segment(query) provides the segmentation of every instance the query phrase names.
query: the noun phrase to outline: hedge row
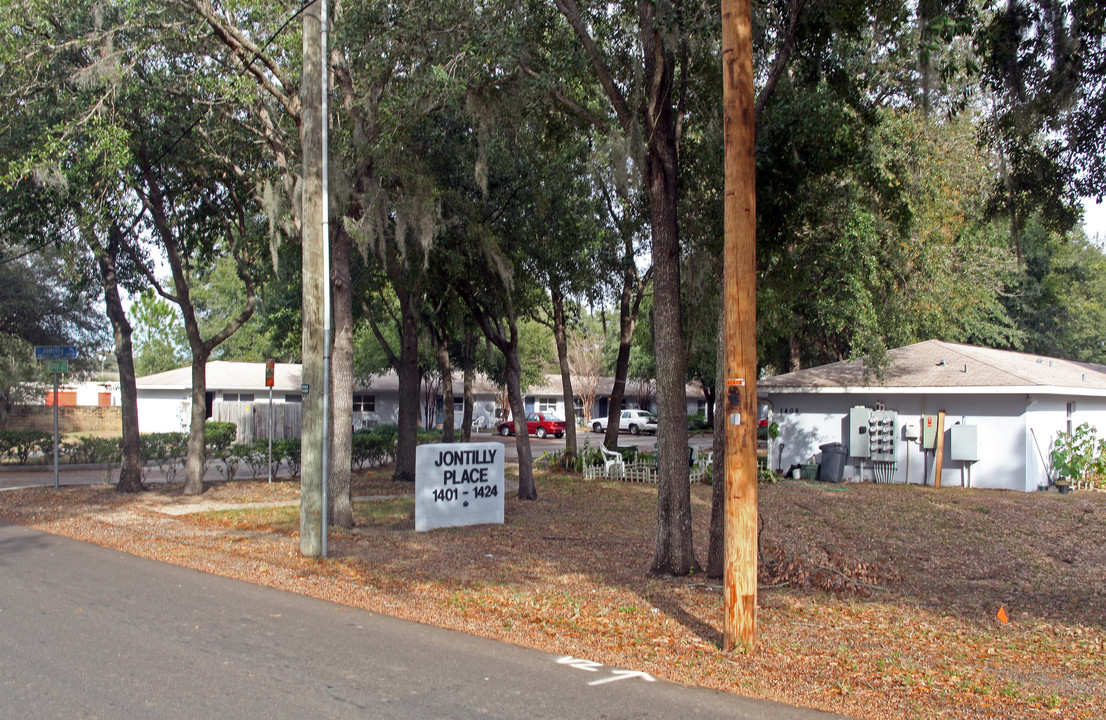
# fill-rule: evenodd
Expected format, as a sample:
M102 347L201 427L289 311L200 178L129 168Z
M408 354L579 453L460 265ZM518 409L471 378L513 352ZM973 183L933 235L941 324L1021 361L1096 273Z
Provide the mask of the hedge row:
M267 476L269 468L269 440L260 440L252 445L236 444L236 426L232 423L209 421L206 428L205 472L215 462L226 477L233 477L240 467L246 466L254 478ZM181 477L187 452L187 434L182 432L140 434L140 452L145 474L153 467L159 468L169 483ZM382 425L371 430L354 432L351 443L351 465L355 468L383 465L394 460L397 435L396 426ZM118 464L122 458L119 438L78 437L65 439L59 447L59 459L69 464ZM0 430L0 457L8 457L23 465L34 455L51 456L53 451L53 434L39 431ZM301 464L300 439L274 440L272 447L272 471L275 476L283 464L292 476L298 476ZM419 431L419 443L440 441L440 431Z

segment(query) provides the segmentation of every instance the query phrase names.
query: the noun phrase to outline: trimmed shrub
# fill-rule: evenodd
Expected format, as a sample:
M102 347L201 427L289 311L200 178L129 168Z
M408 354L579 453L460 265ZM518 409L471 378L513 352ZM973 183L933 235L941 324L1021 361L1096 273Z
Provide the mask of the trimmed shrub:
M0 435L0 453L7 457L14 458L19 465L25 465L32 454L38 451L44 455L53 451L53 434L41 431L31 430L1 430Z
M301 443L299 438L290 438L282 440L275 441L273 446L274 458L274 463L280 464L275 458L279 456L282 461L286 463L291 477L299 477L301 466Z
M237 428L235 424L230 422L213 421L209 420L205 426L205 443L208 450L220 451L228 448L233 444L237 437Z
M143 463L143 482L147 479L148 472L147 465L151 462L162 471L167 483L171 483L175 481L178 474L184 466L185 457L187 453L187 434L182 432L140 434L140 450Z
M354 433L351 440L351 465L359 470L366 464L373 467L385 464L394 458L396 443L396 434L393 426L378 426L370 430L361 430Z

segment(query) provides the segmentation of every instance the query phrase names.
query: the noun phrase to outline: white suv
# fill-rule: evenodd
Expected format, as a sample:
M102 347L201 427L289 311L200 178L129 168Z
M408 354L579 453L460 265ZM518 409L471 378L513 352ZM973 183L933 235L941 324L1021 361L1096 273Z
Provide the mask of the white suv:
M629 431L633 436L645 432L655 433L657 429L657 419L653 414L647 411L638 409L628 409L621 412L619 419L619 431ZM589 424L593 432L597 433L606 432L608 418L604 416L590 419Z

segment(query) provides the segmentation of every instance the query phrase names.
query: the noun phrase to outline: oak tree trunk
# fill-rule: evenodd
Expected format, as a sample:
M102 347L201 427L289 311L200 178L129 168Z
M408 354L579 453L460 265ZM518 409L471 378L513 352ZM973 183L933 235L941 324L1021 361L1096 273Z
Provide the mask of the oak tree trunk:
M566 433L566 448L565 453L567 457L575 457L577 444L574 395L571 380L571 369L568 357L563 294L558 291L552 291L552 299L554 314L554 323L553 328L560 369L563 395L565 407Z
M349 530L354 524L351 491L352 447L353 341L353 321L350 271L351 253L351 240L347 232L341 229L333 235L331 259L331 303L334 326L331 351L330 396L331 425L328 487L329 523Z
M697 570L692 535L686 394L686 365L682 327L680 281L680 245L677 215L677 142L674 112L672 103L674 56L664 39L648 4L643 4L643 42L647 73L651 83L649 118L651 127L643 172L650 208L654 278L654 344L657 374L658 436L658 512L657 533L651 570L655 573L681 576Z
M399 300L401 317L400 364L398 369L399 398L396 464L393 479L402 482L414 482L419 410L419 394L420 374L418 364L418 329L415 304L409 291L401 288L395 288Z
M202 493L205 462L205 445L207 412L206 399L206 368L207 356L194 350L191 371L192 386L191 393L191 412L185 468L185 480L183 491L185 495L197 495Z
M137 404L136 376L133 360L132 329L122 305L115 266L115 257L97 242L92 242L92 246L95 252L105 299L106 310L112 325L115 349L120 377L122 436L122 451L120 471L116 489L122 492L137 492L142 490L141 461Z
M519 476L519 486L517 498L527 500L537 500L537 495L533 473L532 456L526 422L526 413L521 388L521 367L516 344L501 348L505 356L505 374L510 405L516 428L516 447L518 456Z

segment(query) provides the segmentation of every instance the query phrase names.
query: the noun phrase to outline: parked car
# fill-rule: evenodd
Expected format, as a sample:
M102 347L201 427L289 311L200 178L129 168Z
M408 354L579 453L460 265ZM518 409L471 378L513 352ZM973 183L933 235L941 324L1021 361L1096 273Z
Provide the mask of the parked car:
M563 437L566 431L565 421L557 415L550 413L528 413L526 420L528 434L541 438L552 435L559 439ZM504 437L515 433L515 424L513 420L500 423L497 427L497 432Z
M657 429L657 417L648 411L637 409L622 410L619 419L619 432L627 431L634 435L644 432L655 433ZM594 433L606 432L608 418L604 416L590 419L589 425Z

